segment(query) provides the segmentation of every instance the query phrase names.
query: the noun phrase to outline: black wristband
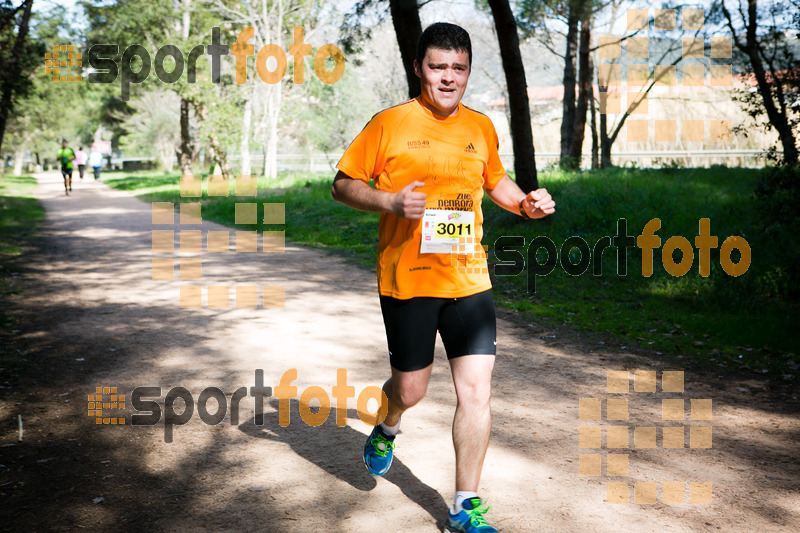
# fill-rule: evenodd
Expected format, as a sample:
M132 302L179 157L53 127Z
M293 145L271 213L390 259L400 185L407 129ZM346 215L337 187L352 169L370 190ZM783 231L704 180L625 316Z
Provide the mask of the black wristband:
M530 219L531 218L524 209L523 204L525 198L523 198L519 203L519 211L521 216L526 219Z

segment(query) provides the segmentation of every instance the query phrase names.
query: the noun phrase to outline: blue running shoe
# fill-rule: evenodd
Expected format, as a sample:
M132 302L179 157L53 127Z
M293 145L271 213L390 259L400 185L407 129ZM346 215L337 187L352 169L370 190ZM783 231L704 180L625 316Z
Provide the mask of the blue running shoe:
M376 476L382 476L389 470L392 461L395 437L386 435L381 432L377 424L373 429L366 442L364 449L364 461L367 468L370 473Z
M486 506L482 506L479 497L462 501L463 510L455 514L448 510L448 518L446 527L446 531L457 533L499 533L494 527L490 526L483 515L492 507Z

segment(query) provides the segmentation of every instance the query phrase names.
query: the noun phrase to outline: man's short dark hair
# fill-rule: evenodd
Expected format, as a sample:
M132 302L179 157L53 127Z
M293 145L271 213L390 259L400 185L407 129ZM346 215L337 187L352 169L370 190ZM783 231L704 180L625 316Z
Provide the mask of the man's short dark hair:
M445 50L453 50L468 53L470 68L472 59L471 39L467 31L459 26L453 24L442 22L437 22L427 27L421 35L418 44L416 59L421 65L426 53L429 48L435 48Z

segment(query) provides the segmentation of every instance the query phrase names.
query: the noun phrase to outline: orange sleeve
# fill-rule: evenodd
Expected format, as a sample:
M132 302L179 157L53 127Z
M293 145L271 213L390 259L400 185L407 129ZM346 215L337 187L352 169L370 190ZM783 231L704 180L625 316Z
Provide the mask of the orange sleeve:
M374 116L349 146L338 163L336 168L351 178L367 182L378 177L383 170L385 159L384 141L387 137L386 124L380 113Z
M489 189L494 189L506 173L499 156L499 139L491 120L486 117L482 127L483 132L488 149L489 150L486 168L486 173L484 177L485 183L484 188Z

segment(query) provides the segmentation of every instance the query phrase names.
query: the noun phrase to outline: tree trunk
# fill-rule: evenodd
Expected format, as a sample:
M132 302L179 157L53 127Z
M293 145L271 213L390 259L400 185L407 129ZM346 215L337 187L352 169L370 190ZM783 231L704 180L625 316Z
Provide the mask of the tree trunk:
M785 115L783 115L783 120L782 120L774 126L778 129L780 139L784 152L783 162L788 165L793 166L798 166L799 162L798 157L798 152L793 131L787 122Z
M607 127L607 114L601 112L600 117L600 149L601 155L600 164L600 168L609 168L612 166L611 153L611 141L608 136Z
M596 116L597 116L596 102L594 96L592 87L589 101L590 101L591 132L592 138L592 149L591 147L592 154L591 167L593 170L599 168L599 148L597 124ZM591 55L589 58L589 67L593 78L594 67Z
M162 168L169 172L174 170L173 158L174 152L174 143L159 143L157 150L157 159L156 163L158 168Z
M227 156L225 151L215 134L213 132L209 134L208 139L209 152L214 163L213 167L216 171L218 166L219 174L229 179L232 175L227 161Z
M262 175L267 176L268 170L268 162L267 155L266 144L261 144L262 150Z
M240 175L251 175L251 162L249 145L250 139L250 134L252 119L253 98L255 89L252 88L246 98L242 123L241 146L241 156Z
M18 31L10 59L7 65L0 65L0 69L2 77L1 85L2 95L0 98L0 154L2 151L3 139L7 121L13 105L13 98L17 88L17 84L21 76L21 67L20 63L28 32L33 0L25 0L25 6L19 22Z
M571 157L571 149L575 133L575 120L576 114L575 101L576 71L576 58L578 43L578 26L580 18L576 1L569 2L567 23L568 27L566 42L566 47L563 80L563 96L561 134L560 163L563 168L575 168L575 162Z
M21 142L15 147L14 154L14 176L21 176L24 164L25 146L26 143Z
M746 38L747 45L743 50L749 57L764 104L764 108L770 122L777 131L784 151L783 161L790 166L798 166L798 152L795 139L786 113L779 111L775 104L774 97L777 97L782 108L786 109L784 97L779 87L780 81L778 72L771 72L772 81L776 86L776 93L773 97L773 89L767 78L764 66L759 53L763 46L758 40L757 29L757 0L749 0L748 11L748 22Z
M181 95L180 108L180 139L179 150L177 155L178 165L182 174L187 175L192 175L192 155L193 149L190 128L190 104L188 100ZM191 13L191 4L192 0L182 0L180 4L181 18L181 35L184 42L188 41L190 35Z
M575 168L580 168L582 156L582 148L585 134L586 118L589 105L589 100L592 96L592 70L590 66L590 53L591 21L590 16L584 15L581 21L579 64L579 90L573 137L570 152L570 160L575 163Z
M508 0L489 0L495 25L507 87L511 120L510 125L514 156L514 166L517 184L525 193L538 188L535 154L531 126L531 121L525 73L520 51L516 23Z
M182 32L182 37L184 41L188 41L190 33L191 11L191 6L192 0L183 0L181 4Z
M282 82L266 86L267 100L267 107L265 115L266 127L266 154L264 171L266 178L277 178L278 128L282 106ZM285 12L283 2L278 1L274 21L274 29L266 12L267 1L262 2L265 10L262 17L264 28L262 32L262 37L265 43L270 43L274 41L279 47L283 48L282 38L281 38Z
M414 98L420 95L421 91L419 79L416 75L413 64L416 57L418 41L422 31L418 5L416 0L390 0L390 10L398 44L407 80L409 91L409 98Z
M267 149L265 175L269 178L277 178L278 123L279 122L281 106L281 83L267 87L269 105L267 113Z
M102 136L104 129L102 124L98 123L97 129L95 131L93 135L93 143L99 143L103 140Z
M213 130L207 134L207 144L209 156L206 160L210 159L210 173L215 173L217 165L219 166L219 173L226 178L231 178L231 173L228 165L226 152ZM194 108L198 118L202 121L206 121L206 112L204 104L200 103L194 103Z
M179 167L182 174L187 175L192 174L192 157L193 147L191 143L190 126L190 102L184 98L181 98L180 105L180 142L178 156Z
M767 78L767 74L761 54L765 53L766 46L759 41L758 28L758 0L749 0L746 24L746 33L745 42L741 41L733 26L733 20L723 1L720 6L732 35L735 46L747 55L757 82L758 90L761 96L768 119L777 132L783 149L783 163L792 166L798 166L798 152L795 136L793 132L786 112L787 102L781 86L778 72L771 72L772 83ZM780 109L775 105L775 98L777 98ZM773 96L773 83L775 87L775 93Z

